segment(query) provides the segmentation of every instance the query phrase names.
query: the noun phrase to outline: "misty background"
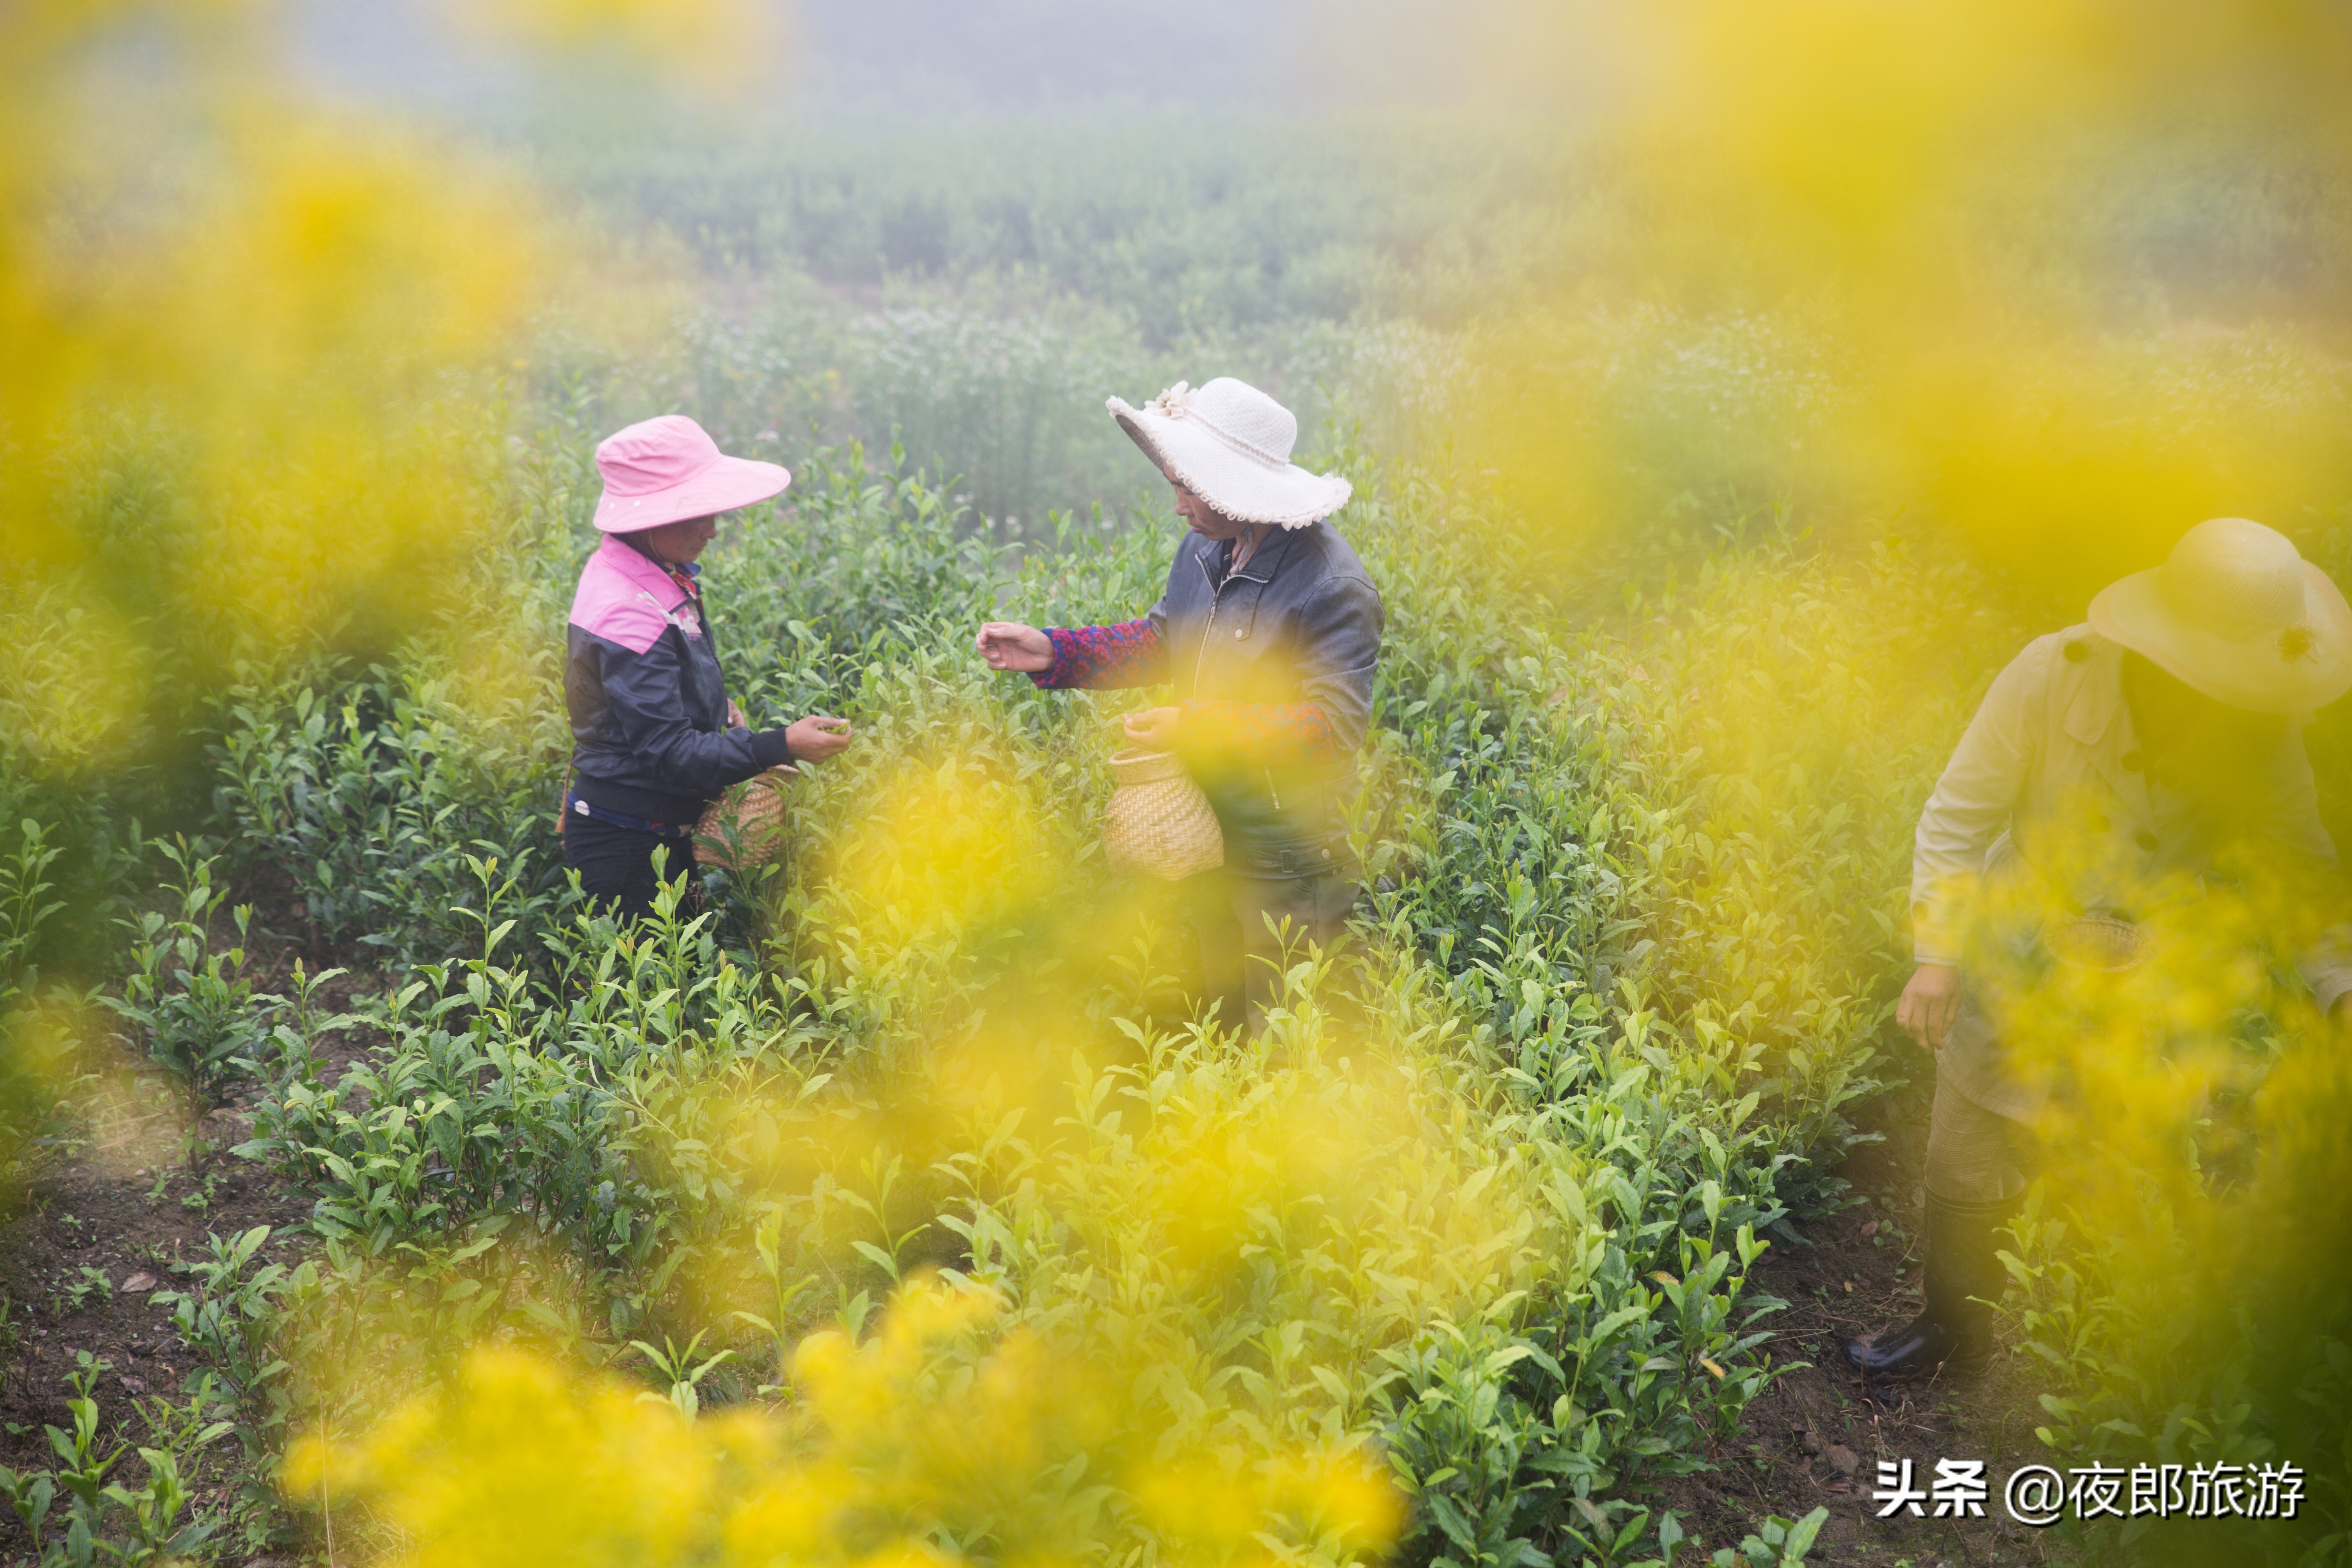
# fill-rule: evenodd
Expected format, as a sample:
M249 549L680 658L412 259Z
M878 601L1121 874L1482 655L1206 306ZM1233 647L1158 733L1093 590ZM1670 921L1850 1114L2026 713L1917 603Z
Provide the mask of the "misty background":
M623 369L583 346L599 332L552 333L533 364L591 422L621 423L683 403L725 440L902 445L912 461L956 481L978 524L1013 541L1048 514L1157 515L1160 488L1102 413L1109 392L1140 401L1176 381L1238 374L1282 398L1300 415L1302 457L1346 443L1412 450L1450 353L1433 335L1470 319L1543 247L1531 237L1553 221L1554 137L1523 135L1500 93L1474 54L1507 6L1333 5L1316 0L1160 6L1024 0L770 3L725 58L685 78L607 40L571 53L491 37L442 3L299 0L286 35L297 78L331 101L367 104L498 148L586 232L596 256L632 258L685 297L646 309L676 324L660 351Z
M1089 117L1115 137L1119 111L1244 111L1281 114L1349 107L1454 108L1497 90L1473 69L1487 26L1500 23L1509 7L1490 0L1440 6L1386 2L1342 7L1327 0L1199 0L1182 6L1066 0L766 0L757 8L763 35L737 66L743 91L728 110L762 108L805 126L836 120L965 119L981 116ZM496 120L512 116L517 100L550 79L544 52L488 47L450 5L434 0L297 0L289 31L306 75L324 89L443 106ZM633 89L637 101L610 105L623 118L671 92L647 71ZM630 62L607 58L603 70L625 78Z

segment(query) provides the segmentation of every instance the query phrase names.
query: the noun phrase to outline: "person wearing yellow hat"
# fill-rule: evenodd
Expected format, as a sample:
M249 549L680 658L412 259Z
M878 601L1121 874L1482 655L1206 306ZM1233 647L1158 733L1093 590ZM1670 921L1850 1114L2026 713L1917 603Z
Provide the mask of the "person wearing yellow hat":
M2321 822L2299 719L2352 689L2352 613L2340 591L2281 533L2246 519L2214 519L2189 530L2162 565L2114 582L2091 602L2087 623L2035 639L1995 679L1927 801L1916 829L1912 897L1916 969L1898 1003L1897 1025L1937 1058L1926 1171L1927 1248L1922 1311L1906 1325L1845 1345L1846 1363L1867 1378L1909 1378L1979 1363L1990 1349L1990 1306L2005 1280L1994 1239L2024 1193L2016 1135L2047 1103L2047 1081L2017 1069L2001 1047L1992 983L1963 970L1962 909L2000 887L2029 890L2047 915L2024 945L2062 963L2081 942L2099 945L2098 967L2126 967L2138 951L2132 900L2171 876L2223 879L2215 857L2225 846L2252 841L2306 872L2332 872L2336 850ZM2321 1008L2338 1016L2352 988L2352 946L2333 931L2303 955L2299 966Z

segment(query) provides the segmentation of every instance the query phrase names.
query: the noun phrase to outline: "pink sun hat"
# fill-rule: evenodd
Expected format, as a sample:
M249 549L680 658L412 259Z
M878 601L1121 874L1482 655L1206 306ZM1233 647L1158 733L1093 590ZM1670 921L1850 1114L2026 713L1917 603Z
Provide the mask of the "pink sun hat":
M604 439L594 452L604 487L593 517L596 529L608 533L632 532L692 518L709 516L772 498L787 488L792 475L780 465L726 456L696 421L681 415L667 415L634 424Z

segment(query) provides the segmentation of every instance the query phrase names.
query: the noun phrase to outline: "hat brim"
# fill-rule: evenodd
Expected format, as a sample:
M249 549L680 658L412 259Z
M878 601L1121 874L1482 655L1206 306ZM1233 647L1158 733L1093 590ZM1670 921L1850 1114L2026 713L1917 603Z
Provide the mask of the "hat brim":
M791 483L791 473L780 465L721 455L717 461L679 484L644 495L616 496L607 487L593 518L597 530L610 533L634 532L692 518L710 516L770 499L782 492Z
M2091 602L2088 619L2098 633L2140 654L2202 694L2233 707L2262 713L2284 714L2314 711L2352 689L2352 607L2324 572L2305 561L2305 621L2311 645L2302 652L2289 652L2275 636L2253 642L2233 642L2186 624L2175 614L2160 595L2158 569L2144 570L2110 584Z
M1341 510L1352 494L1351 482L1339 476L1318 476L1294 464L1272 465L1231 446L1199 421L1175 419L1150 408L1138 410L1114 396L1108 406L1119 426L1167 477L1195 493L1223 515L1239 521L1302 529Z

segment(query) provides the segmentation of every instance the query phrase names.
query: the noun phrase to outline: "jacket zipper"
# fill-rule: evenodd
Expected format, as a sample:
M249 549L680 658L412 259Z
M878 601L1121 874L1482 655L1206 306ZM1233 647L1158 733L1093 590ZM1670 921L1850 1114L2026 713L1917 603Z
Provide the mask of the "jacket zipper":
M1235 580L1256 582L1263 587L1271 578L1248 577L1237 572L1232 572L1221 582L1213 582L1211 608L1196 656L1194 688L1197 695L1202 671L1204 668L1206 648L1209 645L1209 633L1213 630L1216 612L1221 603L1223 588ZM1205 577L1209 570L1204 563L1200 563Z
M1212 605L1196 657L1194 689L1197 696L1202 672L1205 666L1205 651L1210 643L1210 634L1213 631L1216 613L1221 603L1223 589L1240 575L1236 573L1228 573L1223 581L1213 584ZM1265 778L1274 808L1278 812L1282 809L1278 791L1272 778L1269 767L1262 767L1262 775ZM1244 580L1259 582L1261 585L1269 579L1248 578Z

